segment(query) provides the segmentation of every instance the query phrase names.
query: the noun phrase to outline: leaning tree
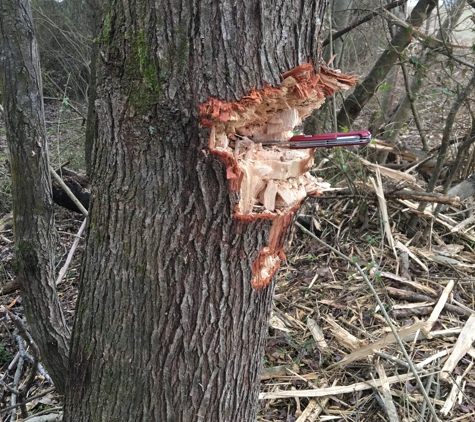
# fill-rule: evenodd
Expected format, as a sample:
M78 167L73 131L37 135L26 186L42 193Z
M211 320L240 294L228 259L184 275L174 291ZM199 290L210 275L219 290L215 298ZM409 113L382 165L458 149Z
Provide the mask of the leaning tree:
M313 161L313 149L262 148L260 141L289 138L295 126L328 96L355 83L355 78L336 73L321 64L318 39L326 2L322 0L235 1L225 0L202 2L131 0L110 0L104 7L104 19L98 35L96 70L97 98L93 106L97 121L90 165L93 187L86 246L69 357L68 382L65 392L65 421L253 421L256 409L263 350L274 288L273 278L282 258L285 238L295 212L306 196L320 193L319 182L308 173Z

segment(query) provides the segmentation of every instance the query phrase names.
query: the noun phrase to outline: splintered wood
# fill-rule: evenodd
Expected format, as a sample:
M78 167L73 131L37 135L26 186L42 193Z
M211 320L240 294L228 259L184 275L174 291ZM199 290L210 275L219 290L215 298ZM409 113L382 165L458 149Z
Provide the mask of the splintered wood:
M262 217L273 221L269 242L259 253L252 267L253 275L252 284L254 288L263 288L268 284L280 265L286 232L295 212L306 197L318 195L330 186L308 173L314 162L314 149L291 150L284 146L263 147L262 142L272 140L287 142L293 135L293 130L315 109L319 108L328 96L333 95L338 89L347 89L357 83L356 76L347 76L330 69L323 64L320 67L320 73L316 74L311 62L297 67L281 75L281 84L277 87L267 86L259 90L253 89L239 101L227 102L212 98L200 105L201 124L210 128L209 151L225 164L227 177L230 182L230 190L240 192L240 198L234 209L234 217L248 223Z
M308 173L313 164L314 149L290 150L284 147L263 147L261 142L272 140L288 141L293 135L293 130L315 109L319 108L328 97L340 89L347 89L356 83L356 77L343 75L327 68L322 64L320 74L315 74L311 62L297 67L282 75L282 81L279 87L266 87L260 90L253 89L239 101L225 102L212 97L200 107L201 123L211 128L208 149L226 164L228 178L234 181L230 187L241 192L241 198L235 210L236 216L242 216L248 220L261 217L270 218L288 210L301 203L306 196L319 194L329 186Z

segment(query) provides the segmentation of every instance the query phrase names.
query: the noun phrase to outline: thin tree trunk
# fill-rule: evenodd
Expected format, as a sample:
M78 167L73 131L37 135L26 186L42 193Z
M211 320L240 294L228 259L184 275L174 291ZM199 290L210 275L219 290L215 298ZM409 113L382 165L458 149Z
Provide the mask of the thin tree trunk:
M432 192L438 179L447 155L453 127L456 115L461 107L475 87L475 70L464 89L457 96L447 117L446 123L444 128L442 140L436 164L426 190L428 192Z
M362 109L373 96L381 83L399 58L402 51L409 45L411 37L410 32L405 28L399 28L388 47L379 58L374 66L363 82L357 85L353 93L346 98L337 116L338 124L339 128L350 128ZM431 13L436 4L436 0L419 0L407 21L411 25L418 28Z
M347 27L351 13L350 9L353 2L353 0L334 0L331 8L332 14L331 18L332 20L332 33L337 32ZM324 60L328 62L333 55L336 54L336 56L333 63L335 68L340 68L342 61L342 56L344 41L342 38L337 38L332 42L331 33L328 38L332 47L331 49L327 47L324 52Z
M88 107L86 128L85 137L85 154L86 172L88 177L91 177L92 167L92 162L93 146L94 140L97 136L97 127L98 123L95 108L95 101L97 97L96 88L96 65L98 54L98 43L97 38L102 20L102 10L101 6L97 0L88 0L87 3L90 9L89 21L91 26L91 32L93 35L93 39L91 51L90 76L88 89L87 93L88 97Z
M400 103L396 112L392 118L389 126L390 130L383 134L381 138L393 143L397 138L401 130L405 124L411 110L411 97L413 101L422 88L426 73L437 56L435 52L426 51L421 54L421 58L416 65L416 71L412 79L409 90ZM454 28L461 16L466 0L458 0L452 9L453 13L452 16L447 18L438 32L436 36L437 39L443 39L443 34L449 32Z
M25 312L32 336L39 347L44 365L51 376L59 393L64 394L67 375L69 331L64 319L57 294L54 279L54 262L55 240L51 183L49 173L49 166L38 50L34 32L30 4L30 0L2 0L0 7L0 42L4 108L11 167L15 246L16 273L25 307Z
M238 194L231 192L224 166L206 150L211 131L199 127L199 106L212 95L216 104L243 98L253 87L261 88L270 83L277 86L282 72L313 59L315 63L317 25L323 18L323 3L309 0L296 3L283 0L278 2L243 0L233 4L227 1L159 3L147 0L115 0L110 3L99 38L100 56L98 63L98 139L94 147L92 194L87 242L71 348L69 387L66 396L64 420L68 422L97 421L254 421L258 401L259 380L274 283L257 291L252 287L253 267L270 237L271 221L250 216L248 220L233 218Z
M435 187L447 155L450 142L450 139L456 115L461 107L475 87L475 71L474 71L471 78L463 90L458 95L455 100L447 117L446 123L444 128L442 140L436 164L434 168L426 190L426 192L432 192ZM413 235L419 220L418 215L414 214L408 222L408 232ZM421 202L418 208L418 211L423 211L426 206L426 202Z
M393 105L398 77L398 66L393 66L389 71L385 80L384 93L381 101L380 110L377 112L375 120L371 122L371 126L377 130L382 127L386 127L389 122L391 113L393 112ZM397 27L388 22L388 31L391 37L393 37ZM398 9L395 13L399 18L404 19L403 13ZM380 87L381 90L384 87Z

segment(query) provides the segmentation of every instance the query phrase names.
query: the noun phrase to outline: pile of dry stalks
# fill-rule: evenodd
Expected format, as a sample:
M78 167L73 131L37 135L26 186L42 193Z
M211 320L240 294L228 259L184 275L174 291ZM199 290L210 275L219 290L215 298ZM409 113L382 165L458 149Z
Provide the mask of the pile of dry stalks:
M373 164L353 155L351 164L337 165L339 172L346 171L345 188L333 190L310 204L295 226L286 252L288 258L279 275L262 378L261 409L258 421L398 421L475 420L475 372L473 365L475 350L472 345L475 338L474 285L475 256L472 249L475 239L468 205L442 195L426 196L424 182L414 174L417 166L395 170ZM419 217L419 231L409 239L405 232L413 214ZM336 152L332 161L321 161L328 171L336 163L341 152ZM435 201L446 202L444 212L434 215ZM421 201L428 203L424 208L420 206Z

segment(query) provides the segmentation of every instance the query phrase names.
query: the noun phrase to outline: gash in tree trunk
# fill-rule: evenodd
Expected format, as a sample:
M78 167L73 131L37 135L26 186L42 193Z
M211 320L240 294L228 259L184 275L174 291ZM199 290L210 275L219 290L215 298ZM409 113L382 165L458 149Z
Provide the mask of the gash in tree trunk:
M292 216L307 194L318 194L318 182L307 173L313 161L313 150L295 152L284 149L265 150L252 140L288 139L294 126L329 94L355 83L355 79L323 69L315 74L317 43L324 3L312 0L271 2L267 1L155 2L144 0L114 0L108 5L99 39L98 82L96 109L99 125L92 158L93 189L87 243L71 348L69 388L66 395L65 421L253 421L255 416L264 343L274 287L272 280L283 254L283 244Z

